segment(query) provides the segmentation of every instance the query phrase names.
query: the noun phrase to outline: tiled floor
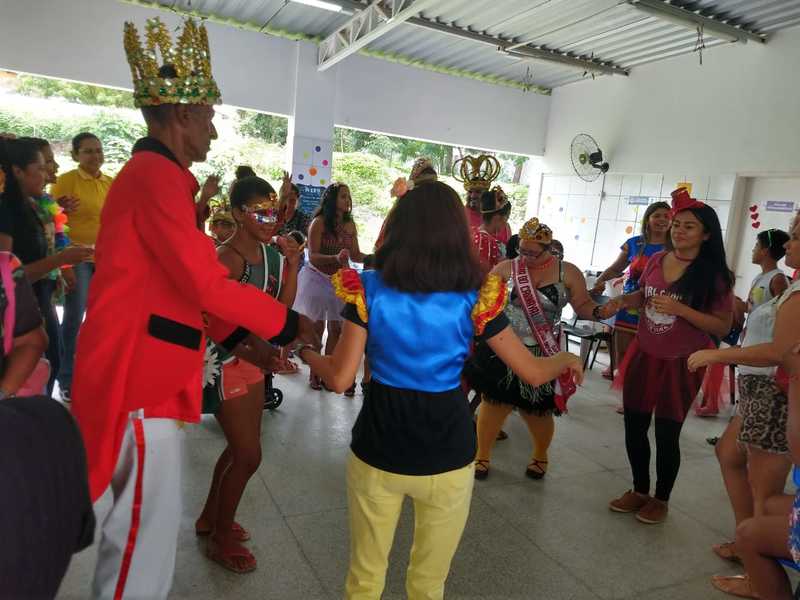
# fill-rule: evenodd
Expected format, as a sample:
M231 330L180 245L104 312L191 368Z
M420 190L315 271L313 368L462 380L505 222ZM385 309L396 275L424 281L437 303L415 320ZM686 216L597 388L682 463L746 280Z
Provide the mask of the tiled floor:
M537 483L523 476L531 449L527 429L515 414L505 425L511 439L497 444L489 480L476 483L469 523L452 566L445 597L452 599L504 599L585 600L593 599L682 600L725 598L708 584L710 574L737 572L710 553L710 546L732 535L732 520L714 454L704 438L721 433L727 419L688 419L682 438L683 465L665 525L643 526L631 516L610 513L606 503L629 487L629 473L624 452L622 418L613 411L617 398L595 370L571 403L570 414L558 420L556 438L550 455L551 469L546 479ZM353 399L309 389L304 375L276 378L276 385L285 392L284 405L263 417L263 464L247 489L238 518L254 535L250 546L260 563L257 572L242 576L231 574L204 558L202 543L193 536L193 522L203 502L213 465L224 444L221 432L212 418L188 430L185 475L185 504L172 598L241 598L310 600L341 597L348 556L344 467L351 427L361 404L360 395ZM411 508L407 506L397 533L384 598L404 598L404 576L412 533ZM62 587L60 598L86 598L95 555L91 549L75 558Z

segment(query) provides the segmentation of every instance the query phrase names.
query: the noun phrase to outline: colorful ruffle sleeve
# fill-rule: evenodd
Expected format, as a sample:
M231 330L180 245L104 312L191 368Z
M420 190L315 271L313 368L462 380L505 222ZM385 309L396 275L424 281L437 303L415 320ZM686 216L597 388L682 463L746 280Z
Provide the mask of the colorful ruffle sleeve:
M477 301L472 312L472 319L475 326L475 335L478 336L482 335L487 324L500 314L505 308L508 298L508 290L504 281L496 274L488 275L479 291Z
M365 323L368 323L368 317L365 292L362 282L358 274L355 270L348 268L341 269L331 277L331 280L336 296L347 304L355 304L359 318Z

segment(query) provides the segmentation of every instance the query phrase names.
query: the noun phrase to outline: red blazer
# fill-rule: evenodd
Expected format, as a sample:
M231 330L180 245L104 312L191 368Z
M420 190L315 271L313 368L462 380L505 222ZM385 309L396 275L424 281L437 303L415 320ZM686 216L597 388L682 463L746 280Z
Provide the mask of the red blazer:
M191 173L180 165L166 146L151 138L144 138L135 145L133 155L112 184L101 217L101 226L96 246L96 271L90 286L86 319L78 339L71 407L83 434L87 452L92 500L98 499L110 482L130 412L143 408L143 416L172 418L196 423L200 418L206 318L210 337L231 348L251 331L262 338L285 344L296 336L298 315L257 289L228 279L228 270L218 262L213 243L196 225L194 198L199 186ZM232 323L243 325L239 330Z

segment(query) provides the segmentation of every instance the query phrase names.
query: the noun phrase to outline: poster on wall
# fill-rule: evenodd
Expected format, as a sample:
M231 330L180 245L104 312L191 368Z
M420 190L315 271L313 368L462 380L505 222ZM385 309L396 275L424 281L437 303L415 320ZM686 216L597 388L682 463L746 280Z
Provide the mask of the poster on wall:
M293 141L292 177L295 184L309 186L320 186L324 187L330 184L331 180L332 158L332 145L331 140L324 140L311 138L295 137Z
M298 209L311 217L315 213L320 204L321 197L325 189L325 186L306 185L298 182L297 186L300 191L300 196L298 204Z
M776 212L791 213L795 211L795 202L791 201L774 201L768 200L765 207L767 211Z

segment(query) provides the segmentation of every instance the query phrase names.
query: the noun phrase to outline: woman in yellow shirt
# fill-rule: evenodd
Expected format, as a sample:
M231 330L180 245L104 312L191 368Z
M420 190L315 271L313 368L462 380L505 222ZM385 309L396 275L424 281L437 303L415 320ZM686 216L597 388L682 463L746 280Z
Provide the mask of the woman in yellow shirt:
M77 207L70 215L70 237L73 243L79 245L94 246L100 226L100 215L113 179L100 171L104 161L102 143L96 135L85 131L72 139L72 157L78 164L77 168L58 177L51 190L51 196L58 198L65 196L75 199ZM85 313L89 284L95 269L93 261L75 265L74 270L76 284L65 298L62 331L63 349L64 353L58 378L62 397L66 402L70 400L75 349L77 335Z

